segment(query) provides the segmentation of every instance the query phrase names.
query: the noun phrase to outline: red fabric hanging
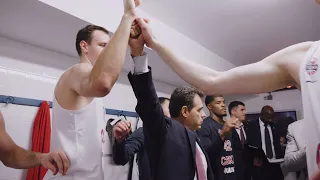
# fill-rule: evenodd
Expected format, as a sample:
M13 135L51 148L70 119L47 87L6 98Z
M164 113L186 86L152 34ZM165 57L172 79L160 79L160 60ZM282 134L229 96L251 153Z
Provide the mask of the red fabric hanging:
M50 139L51 133L50 112L50 107L48 102L44 100L41 104L35 119L34 122L32 136L32 146L31 150L35 152L48 153L50 150ZM42 180L45 175L47 171L43 166L39 166L34 168L29 168L26 180Z

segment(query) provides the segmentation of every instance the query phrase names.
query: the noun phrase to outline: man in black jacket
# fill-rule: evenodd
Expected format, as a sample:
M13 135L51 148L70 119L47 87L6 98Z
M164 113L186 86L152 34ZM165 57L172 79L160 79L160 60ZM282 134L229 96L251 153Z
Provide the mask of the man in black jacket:
M252 171L252 176L253 180L283 180L283 175L280 166L279 162L283 162L284 152L280 145L280 137L276 127L274 123L274 109L270 106L264 106L261 111L261 116L256 120L249 122L247 126L247 142L250 147L254 147L253 149L258 149L251 152L249 152L251 161Z
M196 134L194 130L200 129L203 119L205 115L203 111L203 104L201 99L203 95L200 91L188 86L176 88L171 96L169 108L172 119L165 116L160 105L152 79L151 68L148 67L146 62L138 62L134 60L134 70L128 76L137 100L136 110L143 122L144 142L150 165L151 179L158 180L212 180L213 176L209 161L204 150L201 146ZM144 67L139 67L140 64Z
M123 165L127 164L129 160L133 159L135 154L137 153L137 163L139 171L139 180L151 180L147 153L146 155L144 144L144 136L142 126L135 131L128 137L129 133L126 129L128 121L123 120L114 125L113 132L115 137L115 141L113 145L113 160L115 164L119 165ZM162 107L163 112L165 116L170 117L169 109L169 105L170 99L163 97L159 97L159 101Z
M247 130L246 111L245 105L243 102L239 101L232 101L228 106L228 112L229 110L230 117L234 117L239 119L240 123L240 128L234 128L232 131L232 142L233 150L235 165L235 171L237 179L238 180L251 180L251 173L249 167L249 160L246 139L247 141L246 128Z

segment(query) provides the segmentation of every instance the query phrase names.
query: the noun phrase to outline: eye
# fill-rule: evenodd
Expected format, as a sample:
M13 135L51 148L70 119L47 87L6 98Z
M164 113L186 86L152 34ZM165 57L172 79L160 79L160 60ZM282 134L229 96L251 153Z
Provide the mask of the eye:
M104 47L108 44L105 43L101 43L100 45L99 43L99 46Z

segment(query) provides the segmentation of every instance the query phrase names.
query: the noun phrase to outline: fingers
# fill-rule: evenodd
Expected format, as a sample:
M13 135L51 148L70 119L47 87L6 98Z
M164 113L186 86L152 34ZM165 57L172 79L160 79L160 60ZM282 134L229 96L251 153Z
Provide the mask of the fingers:
M48 154L51 156L51 160L52 158L56 164L56 166L57 166L60 173L63 174L63 169L64 169L63 165L62 160L58 152L54 152L56 153L52 153Z
M61 151L58 153L62 161L63 169L63 174L64 176L69 168L70 164L70 162L66 154L64 153L66 152Z
M55 165L51 162L50 162L46 164L46 168L48 168L51 172L52 170L53 175L56 175L58 172L58 170Z
M146 23L149 21L145 22L146 21L140 18L137 18L136 21L137 21L139 25L142 30L147 28L148 24Z

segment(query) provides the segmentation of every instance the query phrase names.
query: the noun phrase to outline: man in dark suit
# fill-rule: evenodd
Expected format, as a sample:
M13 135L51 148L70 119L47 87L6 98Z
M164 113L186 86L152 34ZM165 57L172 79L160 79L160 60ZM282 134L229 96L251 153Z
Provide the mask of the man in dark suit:
M134 59L134 68L128 76L130 82L137 100L136 110L143 122L144 142L150 165L151 179L158 180L212 180L213 176L208 159L204 150L201 146L196 134L194 130L200 129L204 116L202 98L204 94L192 87L187 86L176 88L171 96L169 108L172 120L165 116L160 105L152 79L151 68L148 68L147 63Z
M128 137L129 133L126 128L128 121L122 120L115 125L113 129L113 133L115 137L115 141L113 145L113 160L115 164L120 165L124 165L128 163L128 161L133 159L135 154L137 153L137 162L139 173L139 180L151 180L150 174L148 158L144 146L144 136L142 126L135 131ZM161 104L163 112L165 116L170 117L169 109L169 105L170 99L163 97L159 97L159 103Z
M247 134L247 142L250 147L252 151L250 159L251 159L252 174L253 180L283 180L283 176L279 162L283 162L284 152L281 148L280 143L280 137L273 122L274 120L274 109L270 106L264 106L261 111L261 115L259 119L252 121L248 123Z
M246 130L247 126L246 115L246 111L245 104L242 102L238 101L234 101L229 104L228 108L230 116L231 117L238 118L241 123L240 124L240 128L234 128L232 131L232 142L234 155L236 174L237 180L251 180L251 175L249 167L249 161L248 156L246 138L247 140Z
M223 119L224 116L226 116L226 110L225 101L223 96L207 96L205 100L205 104L210 112L210 116L204 119L203 124L200 130L198 130L198 134L200 138L201 143L204 147L209 156L211 166L216 180L236 180L234 161L233 146L232 144L231 133L234 128L239 127L240 123L237 119L233 117L225 121Z

